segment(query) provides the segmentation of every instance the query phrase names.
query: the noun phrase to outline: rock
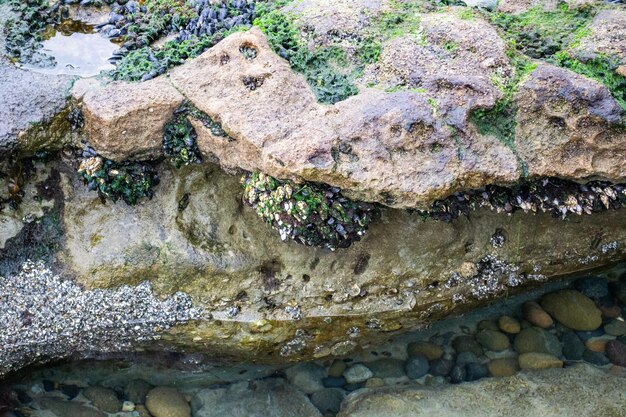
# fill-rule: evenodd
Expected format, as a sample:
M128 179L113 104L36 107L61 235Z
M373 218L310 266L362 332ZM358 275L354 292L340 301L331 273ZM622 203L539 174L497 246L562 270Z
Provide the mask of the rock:
M519 365L521 369L538 369L555 368L559 368L563 367L563 362L555 356L546 353L531 352L527 353L523 353L518 357Z
M514 337L514 349L520 354L532 352L549 354L558 357L562 356L562 350L561 345L557 337L543 329L536 327L529 327L531 328L524 329Z
M341 403L346 395L343 390L336 388L326 388L328 389L323 389L312 394L310 398L311 402L320 412L325 413L336 413L339 411Z
M459 384L465 381L466 377L466 366L464 365L460 365L456 364L452 369L449 375L450 381L453 384Z
M617 57L622 63L626 63L626 36L623 31L626 24L626 12L622 9L602 10L595 15L590 27L591 34L582 38L577 49L578 55L592 56L603 55Z
M426 357L421 355L411 357L406 361L406 365L405 370L407 376L411 379L418 379L422 377L428 373L429 367L429 363Z
M370 378L374 376L373 372L369 368L362 364L356 364L349 367L344 371L343 375L346 380L348 384L357 384L365 381Z
M125 388L124 392L126 399L136 404L144 404L147 395L150 390L155 387L145 381L140 379L130 380Z
M626 322L622 320L612 320L612 321L604 325L604 330L607 334L615 336L619 336L626 335Z
M588 340L592 338L601 337L604 335L603 328L599 328L593 331L577 331L576 333L580 339L584 341Z
M498 358L490 361L487 365L488 370L490 375L494 377L503 377L515 375L519 370L519 363L517 358Z
M553 321L550 315L537 303L533 301L530 301L523 304L522 308L524 317L528 322L536 326L544 329L553 325Z
M510 345L508 337L504 334L498 331L490 330L483 330L476 334L476 339L485 349L493 351L499 351L507 349Z
M467 363L466 366L466 374L465 381L475 381L479 379L487 377L489 374L488 367L480 363Z
M498 321L498 326L500 330L506 333L511 334L516 334L521 331L521 327L520 322L516 319L512 317L508 316L501 316Z
M520 86L515 100L518 108L516 121L515 146L519 156L528 164L528 174L532 177L548 177L555 176L568 179L581 179L591 175L609 180L620 181L626 176L626 149L622 146L626 138L626 131L612 128L617 126L621 119L622 109L612 96L606 87L597 82L565 69L542 63L530 74Z
M203 389L194 396L191 402L194 417L248 416L301 417L322 417L321 413L309 400L306 395L292 387L282 379L271 378L257 381L242 382L231 385L227 388L215 389Z
M130 401L124 401L122 405L122 407L121 411L126 412L130 412L134 411L136 407L135 403L134 403Z
M176 388L164 387L157 387L150 390L146 397L145 405L149 412L155 417L191 417L191 409L189 404L185 398Z
M500 331L496 322L492 320L482 320L478 323L477 327L477 331L483 330L487 330Z
M137 405L135 408L135 412L138 413L137 417L152 417L144 405Z
M149 81L138 83L113 82L104 87L88 90L82 97L82 107L85 123L85 129L90 143L100 155L116 161L154 159L162 155L163 127L171 118L175 109L182 105L183 97L168 81L164 76Z
M407 353L410 357L414 356L423 355L430 361L438 359L443 355L443 351L442 347L434 343L425 341L418 342L410 342L407 346Z
M479 362L479 361L478 357L472 352L466 351L457 355L456 360L456 364L459 365L464 365L468 363L475 363Z
M105 417L108 415L97 409L85 406L77 402L70 401L66 401L56 398L42 398L39 402L42 409L51 411L58 417Z
M347 383L345 378L343 376L339 377L327 377L322 379L322 383L323 387L328 388L337 388L344 387Z
M602 325L601 312L589 298L577 291L571 290L563 290L548 294L542 297L541 302L542 307L558 321L572 330L591 331L596 329Z
M606 297L609 293L608 283L606 279L601 277L587 277L576 280L575 285L576 289L588 297L595 299L599 299L603 297Z
M290 367L285 370L285 374L290 383L306 394L310 394L323 388L322 379L327 376L324 368L317 364L309 362L310 363L303 363Z
M620 75L624 77L626 77L626 65L620 65L616 70L616 72Z
M374 377L383 379L388 378L401 378L405 376L405 361L399 359L389 358L385 358L366 363L366 365L373 373Z
M380 387L385 386L385 382L382 378L375 377L368 379L365 383L365 388L376 388Z
M66 385L68 384L62 384L60 387L60 391L68 397L68 400L71 400L78 396L80 392L80 388L76 385L72 384Z
M626 344L619 341L616 340L607 342L606 350L606 354L611 363L622 367L626 367Z
M337 378L342 376L347 366L345 362L341 360L336 359L332 363L327 372L328 376Z
M455 364L453 360L442 358L435 360L430 363L429 371L428 371L431 375L436 376L447 376L451 371Z
M97 408L108 413L115 413L120 411L122 407L122 402L114 391L110 389L102 387L89 387L83 390L83 395L92 402L93 405Z
M615 338L611 337L603 336L604 337L592 338L589 339L584 342L586 348L592 351L597 352L604 352L608 341L613 339Z
M493 29L475 20L461 20L455 14L433 15L422 18L426 37L432 40L436 51L442 51L446 41L457 41L459 54L468 55L453 61L408 37L394 39L382 49L380 68L392 68L391 74L365 73L362 83L374 77L386 86L380 89L364 88L361 93L331 106L320 105L303 77L291 70L287 62L271 51L265 38L257 28L233 34L203 54L171 72L170 80L188 100L220 124L234 141L228 141L214 135L200 123L193 123L198 135L198 146L203 155L215 155L225 169L259 170L278 178L300 177L305 180L325 183L350 190L350 195L366 201L375 201L399 207L424 206L450 193L458 184L465 188L477 188L488 183L504 183L514 181L519 175L516 159L510 150L492 137L470 136L467 115L472 108L493 106L501 94L489 79L499 68L508 67L504 44ZM382 90L388 85L399 84L398 75L406 71L423 75L423 87L434 95L440 112L450 114L464 150L463 158L459 159L452 131L436 118L425 94L409 90L387 93ZM251 45L259 51L255 60L247 60L238 50L241 44ZM263 80L262 86L252 92L240 81L245 77L255 77ZM438 87L441 79L451 80L445 90ZM279 113L282 123L266 124L265 120L274 120ZM296 151L289 143L307 143ZM223 55L229 57L228 63L221 64ZM463 83L472 85L471 90L461 87ZM461 89L464 97L461 103L458 99ZM432 170L439 172L437 176L429 175Z
M457 353L467 352L471 352L478 356L482 355L483 350L480 344L471 336L465 335L455 337L452 342L452 346Z
M0 157L5 157L11 151L16 149L25 154L32 154L36 151L43 148L57 150L62 147L70 127L63 112L67 105L67 99L73 78L65 75L51 75L22 70L12 64L6 63L0 56L0 100L3 104L0 108Z
M586 348L583 354L583 360L597 366L602 366L607 365L611 362L604 353L592 351Z
M404 388L392 387L352 395L345 400L337 417L393 417L430 416L449 417L456 416L509 417L520 416L520 410L532 410L531 415L544 416L552 415L573 416L584 415L588 416L619 415L622 410L626 409L626 399L623 395L624 378L616 375L607 375L604 371L589 365L582 364L564 369L547 369L533 372L521 373L514 376L494 379L485 379L472 383L453 386L409 387Z
M582 359L585 348L585 345L575 333L570 331L565 331L561 338L563 347L562 350L565 359L577 361Z

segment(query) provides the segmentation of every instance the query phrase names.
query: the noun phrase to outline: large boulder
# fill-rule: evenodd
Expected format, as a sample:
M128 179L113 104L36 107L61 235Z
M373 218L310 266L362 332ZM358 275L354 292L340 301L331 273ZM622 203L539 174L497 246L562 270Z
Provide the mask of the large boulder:
M533 417L546 416L570 416L577 415L596 416L621 415L626 412L626 395L623 388L626 383L625 376L611 374L587 364L581 364L565 369L555 369L526 372L511 377L483 379L479 381L452 386L444 385L439 388L390 388L361 392L357 391L345 400L337 417L364 417L375 416L379 417L458 416L503 417L525 415Z
M626 129L621 122L622 109L604 86L597 82L576 74L570 71L547 64L540 64L521 85L516 98L517 110L517 126L515 136L515 148L521 158L527 164L529 176L544 177L554 176L576 180L587 178L608 178L618 181L626 179Z

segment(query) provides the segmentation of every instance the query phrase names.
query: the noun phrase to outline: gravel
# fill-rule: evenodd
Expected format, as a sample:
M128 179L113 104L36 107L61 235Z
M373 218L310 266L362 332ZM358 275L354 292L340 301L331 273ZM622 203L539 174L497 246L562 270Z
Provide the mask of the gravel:
M190 295L179 292L162 301L154 296L150 283L146 281L134 287L124 286L114 289L86 291L72 281L56 275L41 262L27 261L19 273L0 278L0 334L0 377L9 372L27 365L66 357L86 355L90 352L107 353L126 351L144 342L159 339L159 332L175 325L202 318L202 310L193 307Z

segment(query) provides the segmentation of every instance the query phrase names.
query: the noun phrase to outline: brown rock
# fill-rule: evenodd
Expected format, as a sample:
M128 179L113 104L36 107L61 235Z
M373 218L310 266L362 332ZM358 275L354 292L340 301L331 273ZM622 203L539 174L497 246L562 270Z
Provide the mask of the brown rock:
M555 368L559 368L563 367L563 362L556 357L545 353L532 352L521 354L518 359L519 361L519 365L521 369L538 369Z
M494 377L503 377L515 375L519 370L519 364L517 358L498 358L490 361L487 365L490 375Z
M117 396L115 392L111 389L100 387L88 387L83 391L83 395L92 402L93 405L97 408L108 413L115 413L120 411L122 407L122 401Z
M491 320L483 320L478 323L477 328L478 331L483 330L488 330L499 331L499 328L495 321Z
M508 337L500 331L491 330L483 330L477 333L476 339L485 349L493 351L499 351L507 349L510 345Z
M345 362L341 360L334 360L328 370L328 376L333 377L341 377L347 366Z
M182 103L183 98L169 82L166 77L159 77L142 83L113 82L101 88L91 89L84 94L82 108L85 121L85 129L90 143L102 156L116 161L150 159L156 158L162 154L163 126L170 120L174 110Z
M598 307L602 313L602 317L605 318L616 318L620 316L621 314L621 308L617 305L609 306L605 306L600 304Z
M422 355L426 357L430 361L438 359L443 355L443 351L442 347L434 343L425 341L419 342L412 342L408 344L407 349L407 354L411 357Z
M621 120L622 109L604 85L565 69L541 63L520 86L516 101L518 107L515 140L515 147L519 155L528 165L529 175L533 177L548 177L555 176L567 179L582 180L591 176L619 182L626 178L626 130L618 126Z
M602 325L601 313L592 300L578 291L572 290L563 290L548 294L542 297L541 302L541 306L559 322L570 329L582 331L590 331L596 329Z
M585 341L585 347L591 351L604 353L608 342L613 339L608 338L604 337L600 337L596 338L591 338Z
M149 412L155 417L191 417L191 409L186 399L177 389L168 387L156 387L149 392L146 398L146 403L145 405Z
M611 340L606 345L606 354L610 361L614 364L622 367L626 367L626 344L623 343L617 340Z
M522 309L524 317L528 322L538 327L545 328L552 327L553 321L550 315L537 303L533 301L530 301L523 304Z
M88 407L77 402L71 401L67 401L56 398L44 398L39 401L42 409L52 411L56 416L63 417L105 417L108 415L103 412L94 408Z
M498 327L504 332L510 334L516 334L521 331L521 327L520 322L516 319L512 317L508 316L501 316L498 321Z
M604 10L599 11L595 16L590 26L591 34L581 39L577 51L586 56L605 55L617 57L622 63L626 62L626 34L624 30L626 26L626 10L622 9Z
M621 65L616 69L616 73L624 77L626 77L626 65Z

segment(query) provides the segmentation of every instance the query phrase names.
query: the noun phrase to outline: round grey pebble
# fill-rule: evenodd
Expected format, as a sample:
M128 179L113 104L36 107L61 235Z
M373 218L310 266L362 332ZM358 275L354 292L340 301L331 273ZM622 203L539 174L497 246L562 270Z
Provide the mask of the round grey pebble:
M450 382L454 384L458 384L464 382L466 377L466 367L462 365L455 365L452 369L450 373Z
M576 280L575 286L580 292L589 297L595 299L601 298L607 296L609 293L608 283L606 279L599 277L587 277Z
M587 362L597 366L602 366L607 365L611 362L606 355L600 352L596 352L586 349L583 354L583 360Z
M447 376L451 371L454 365L454 361L445 358L441 358L434 361L430 363L429 373L434 376Z
M311 395L310 399L313 404L317 408L323 413L337 413L344 398L345 394L343 390L338 388L327 388L316 392Z
M418 355L410 358L406 361L405 370L407 376L412 379L418 379L427 374L429 369L429 363L426 357L422 355Z
M570 331L567 331L562 334L561 339L563 346L562 352L565 358L569 360L573 360L577 361L582 359L585 349L585 345L575 333Z
M488 369L485 365L478 363L468 363L465 367L466 372L465 381L474 381L483 378L487 377L489 373Z
M343 377L344 376L348 384L357 384L366 381L374 376L373 372L363 364L355 364L344 371Z

